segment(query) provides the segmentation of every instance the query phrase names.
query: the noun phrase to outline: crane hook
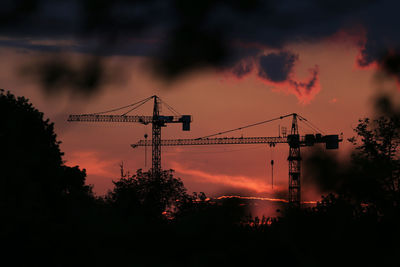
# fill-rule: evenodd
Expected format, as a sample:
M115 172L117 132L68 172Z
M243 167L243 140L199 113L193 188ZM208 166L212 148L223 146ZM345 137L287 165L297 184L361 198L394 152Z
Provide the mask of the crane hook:
M273 175L274 171L273 173L274 160L271 160L271 187L273 190L273 181L274 183L273 179Z
M146 133L144 134L145 142L145 169L147 166L147 142L148 134Z
M273 190L273 182L274 184L273 175L274 173L273 168L274 164L273 153L273 148L275 147L275 143L270 143L271 159L271 163L270 161L271 167L271 187Z

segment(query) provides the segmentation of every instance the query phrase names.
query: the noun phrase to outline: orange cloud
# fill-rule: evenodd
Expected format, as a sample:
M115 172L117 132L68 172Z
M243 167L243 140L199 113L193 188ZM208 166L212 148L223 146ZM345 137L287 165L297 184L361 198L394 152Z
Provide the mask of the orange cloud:
M265 201L280 202L287 203L288 201L289 200L279 198L275 198L261 197L241 196L235 195L225 195L223 196L217 197L217 199L227 199L234 198L250 200L260 200Z
M228 186L252 191L256 193L266 193L273 194L285 190L284 188L278 185L274 185L274 192L271 188L270 185L263 181L258 177L238 176L234 175L216 174L208 173L204 171L199 170L189 169L180 164L176 162L171 162L172 169L173 169L178 173L189 175L198 180L205 183L210 183Z
M119 174L115 171L118 167L119 161L115 159L108 160L102 159L98 152L92 151L77 151L69 154L69 158L66 165L73 166L78 165L86 169L88 175L92 175L104 177L108 178L112 178Z
M353 70L356 70L375 71L379 69L379 66L377 62L372 62L367 65L360 65L360 63L359 63L362 59L363 58L362 53L362 47L360 47L359 52L354 62Z
M338 99L337 101L337 98L331 98L333 99L329 100L329 103L333 104L337 103Z

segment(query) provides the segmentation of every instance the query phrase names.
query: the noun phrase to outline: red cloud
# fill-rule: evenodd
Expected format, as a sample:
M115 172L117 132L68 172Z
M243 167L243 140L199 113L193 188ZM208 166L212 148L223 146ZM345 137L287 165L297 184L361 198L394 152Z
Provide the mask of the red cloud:
M286 81L280 82L273 82L259 77L259 81L260 80L268 85L273 86L273 90L278 91L283 91L289 94L294 94L299 100L302 104L307 104L318 94L321 89L319 81L319 68L317 65L313 68L309 68L309 73L310 73L309 77L303 80L296 80L294 71L293 70L290 76Z
M261 193L276 194L274 193L285 191L287 187L283 187L280 185L274 185L274 189L271 189L271 186L261 179L257 179L257 177L239 176L235 175L217 174L208 173L204 171L199 170L189 169L180 164L176 162L171 163L172 168L178 173L191 176L199 179L203 182L217 184L224 186L234 187L240 189L251 191L255 193Z

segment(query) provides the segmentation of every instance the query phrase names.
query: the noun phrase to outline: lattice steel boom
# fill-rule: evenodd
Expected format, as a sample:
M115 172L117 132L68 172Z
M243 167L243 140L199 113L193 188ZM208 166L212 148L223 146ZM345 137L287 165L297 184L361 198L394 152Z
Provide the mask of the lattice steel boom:
M243 144L258 144L281 143L287 143L287 138L281 137L241 137L237 138L231 137L233 138L217 138L195 139L167 139L161 140L161 146L170 146L191 145L212 145ZM152 144L152 140L140 140L138 143L130 145L134 148L141 146L147 146Z
M106 115L86 114L80 115L69 115L68 121L73 122L71 121L78 122L134 122L141 123L146 125L153 122L153 116L138 116L116 115ZM163 123L182 123L182 116L158 116L158 120Z
M301 160L300 153L300 144L298 127L297 120L297 114L294 114L292 121L291 134L288 139L289 147L289 154L288 158L289 166L289 202L294 206L300 206L301 197L300 178L301 174L300 170L301 164L300 165Z

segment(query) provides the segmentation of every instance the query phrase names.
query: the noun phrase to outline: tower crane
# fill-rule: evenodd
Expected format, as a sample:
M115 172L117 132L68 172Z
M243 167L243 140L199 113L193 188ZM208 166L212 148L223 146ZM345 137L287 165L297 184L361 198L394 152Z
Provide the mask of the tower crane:
M169 123L182 123L182 131L190 131L190 124L192 120L191 115L181 115L163 101L156 95L152 96L135 103L122 107L102 112L87 114L73 115L69 115L68 122L97 122L140 123L145 125L152 124L152 138L151 142L152 148L152 174L156 176L160 174L161 170L161 128L166 126ZM153 111L153 115L151 116L126 115L152 99L154 100ZM165 104L176 116L166 116L160 115L160 105L161 103ZM109 113L122 110L129 110L120 115L113 115Z
M307 122L305 118L295 113L294 113L253 124L214 134L194 139L177 139L161 140L160 145L165 146L205 145L248 144L268 144L272 145L284 143L289 145L289 154L288 158L289 168L289 194L288 201L291 206L300 206L301 200L301 185L300 181L301 167L301 162L300 147L311 146L323 143L326 145L326 149L338 149L339 143L343 140L337 135L323 135L319 133L315 134L307 134L304 136L299 136L298 123L298 119ZM270 137L239 137L209 138L211 137L247 128L266 123L285 118L292 116L292 122L290 134L286 136ZM138 143L130 145L134 148L151 144L152 140L140 140Z

